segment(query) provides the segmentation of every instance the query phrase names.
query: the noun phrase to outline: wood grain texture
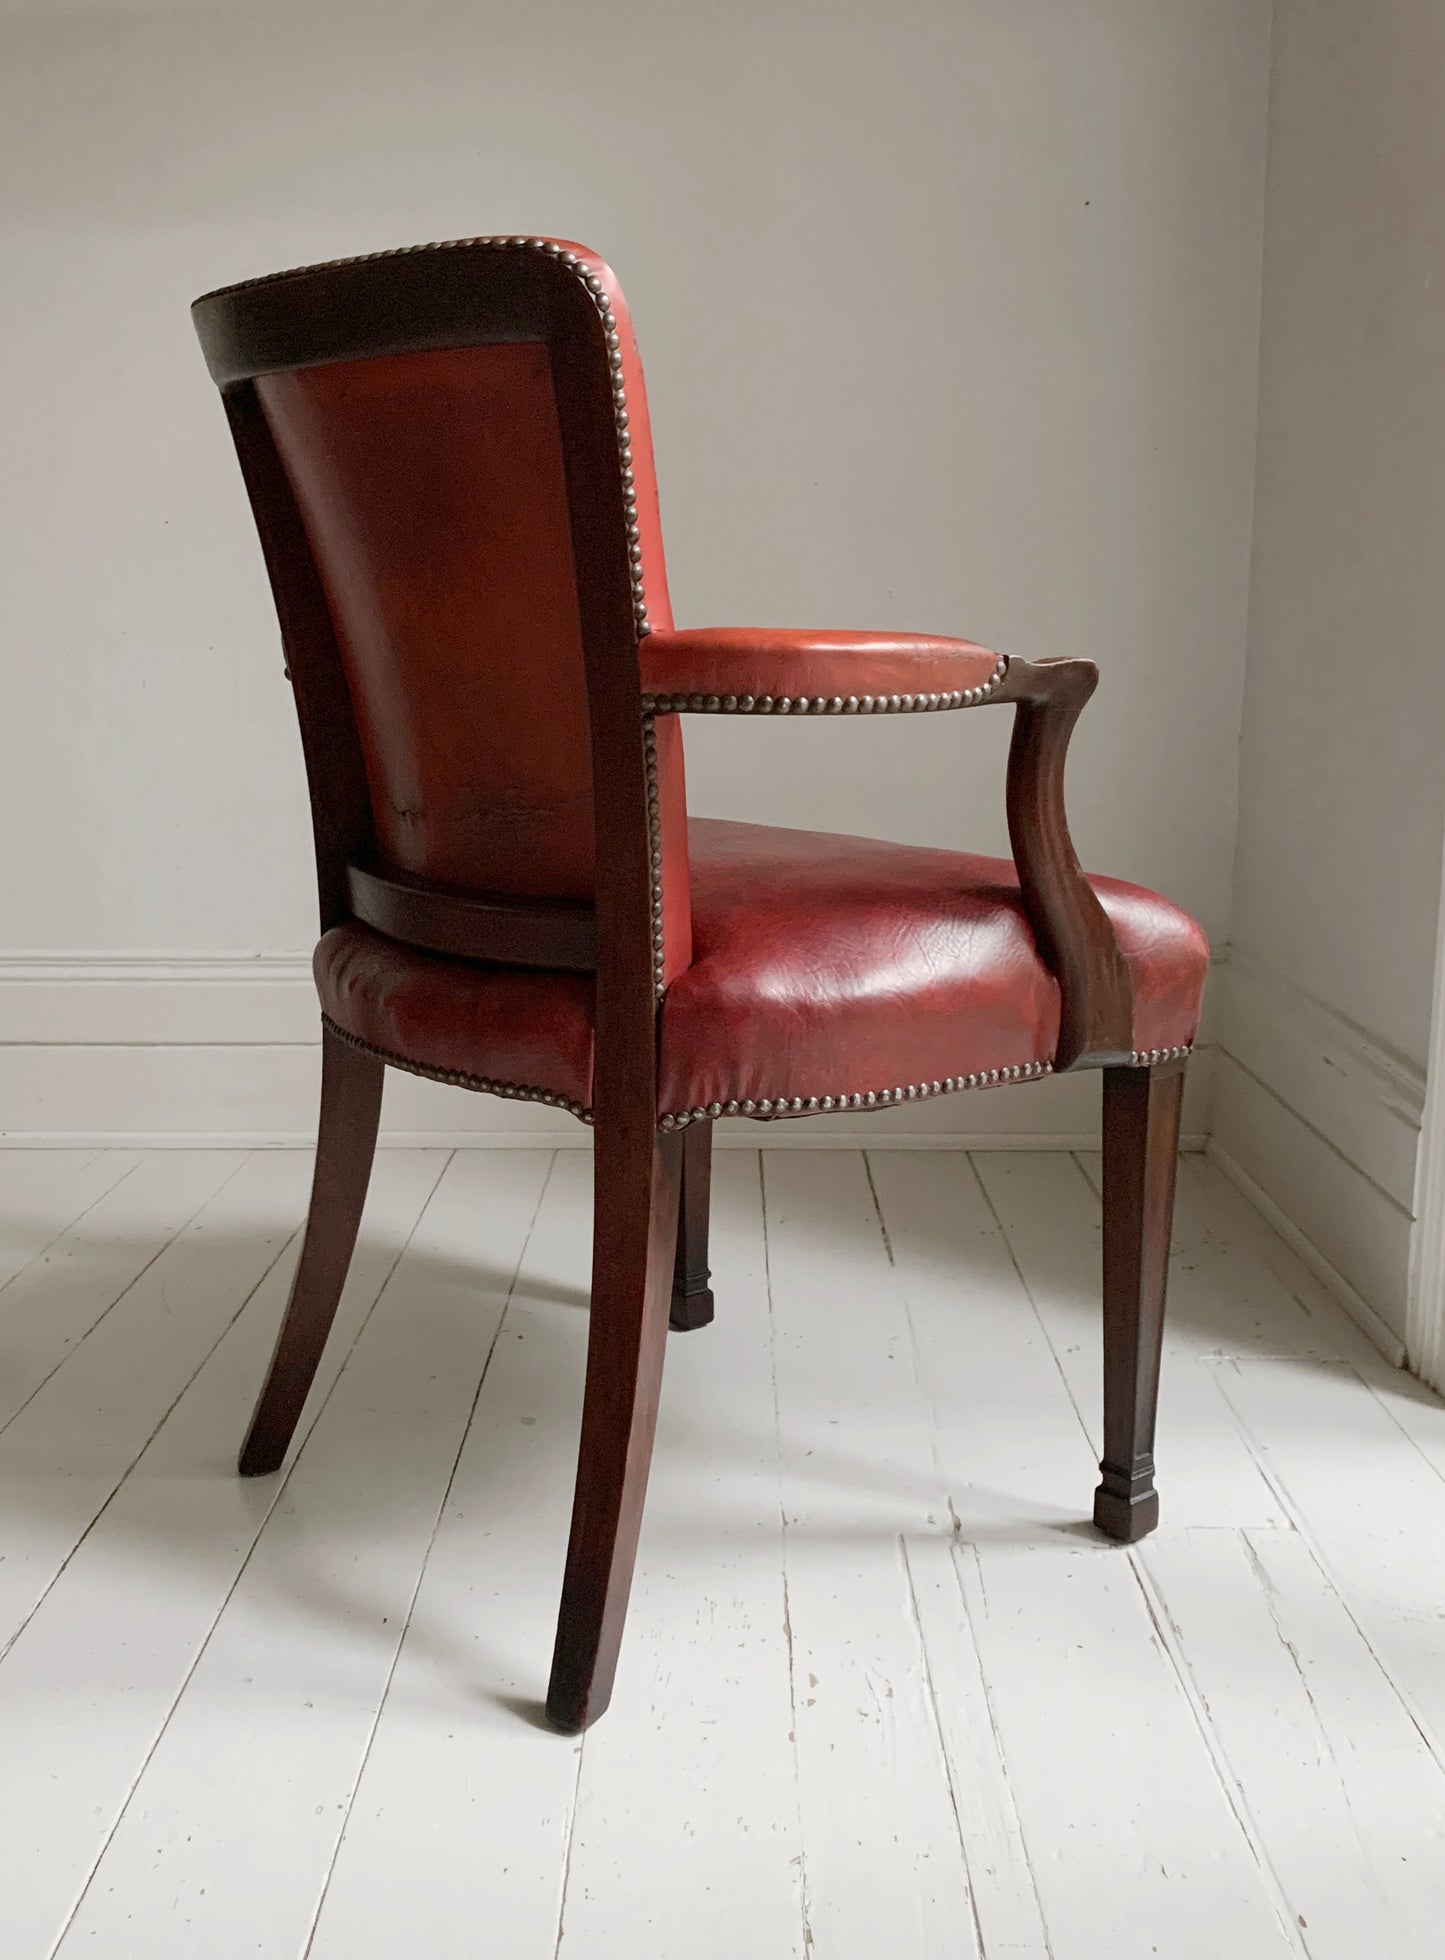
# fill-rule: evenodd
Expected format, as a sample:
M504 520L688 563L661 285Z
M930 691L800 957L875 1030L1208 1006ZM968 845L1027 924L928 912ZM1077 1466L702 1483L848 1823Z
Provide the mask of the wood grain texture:
M592 905L550 900L525 901L443 887L398 871L350 864L346 872L352 916L390 937L422 949L456 957L557 970L593 971L595 964L595 920Z
M1184 1072L1178 1061L1151 1068L1112 1068L1104 1071L1103 1212L1104 1398L1102 1480L1095 1496L1094 1522L1107 1536L1132 1543L1156 1528L1160 1508L1154 1485L1154 1444Z
M660 1393L677 1231L682 1151L681 1137L619 1134L611 1125L598 1127L594 1149L594 1240L587 1371L573 1515L547 1702L548 1719L565 1732L576 1732L597 1719L610 1701L647 1486Z
M382 1104L384 1065L379 1059L346 1042L323 1025L321 1105L310 1205L295 1279L272 1358L239 1456L241 1476L267 1475L277 1469L284 1458L318 1366L347 1275L366 1198Z
M1027 1845L952 1545L939 1537L907 1540L910 1584L928 1660L930 1689L943 1741L982 1953L1008 1956L1008 1960L1054 1960L1030 1852Z
M957 1550L960 1576L1025 1842L1036 1848L1032 1864L1054 1952L1142 1960L1158 1952L1180 1960L1218 1960L1222 1954L1248 1954L1251 1960L1299 1960L1300 1952L1219 1777L1172 1663L1157 1638L1129 1556L1103 1544L1075 1548L980 1545Z
M1439 1845L1445 1830L1445 1773L1377 1662L1358 1626L1297 1532L1191 1532L1153 1543L1140 1555L1219 1738L1221 1754L1278 1883L1293 1909L1311 1960L1352 1960L1365 1951L1384 1960L1409 1960L1429 1950L1438 1936L1440 1902Z
M712 1123L694 1123L684 1132L682 1186L669 1323L675 1331L693 1331L711 1323L716 1305L710 1284L709 1231L713 1129Z
M1061 1020L1054 1067L1060 1071L1079 1065L1103 1066L1126 1059L1133 1046L1130 976L1110 922L1083 873L1070 836L1064 794L1064 773L1072 730L1098 683L1098 671L1092 662L1077 660L1033 662L1010 658L1004 682L990 700L1017 704L1007 772L1006 803L1010 839L1026 906L1044 956L1060 982Z

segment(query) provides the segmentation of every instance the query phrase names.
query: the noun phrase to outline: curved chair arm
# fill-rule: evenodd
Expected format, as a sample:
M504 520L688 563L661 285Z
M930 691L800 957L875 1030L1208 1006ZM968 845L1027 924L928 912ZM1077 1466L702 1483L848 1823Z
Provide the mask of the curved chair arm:
M1065 760L1074 725L1099 681L1093 662L1071 659L1030 662L995 654L971 642L918 636L724 629L649 634L639 645L643 713L784 714L854 714L935 712L996 702L1017 708L1007 776L1006 803L1011 845L1025 905L1045 959L1061 985L1061 1021L1054 1070L1125 1063L1132 1052L1132 1004L1128 970L1107 915L1082 871L1069 834L1063 790Z

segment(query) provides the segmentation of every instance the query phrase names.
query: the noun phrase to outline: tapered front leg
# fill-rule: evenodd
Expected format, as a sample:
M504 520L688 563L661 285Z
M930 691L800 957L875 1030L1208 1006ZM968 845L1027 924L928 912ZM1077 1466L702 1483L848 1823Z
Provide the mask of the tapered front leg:
M551 1723L570 1734L585 1728L603 1713L610 1700L637 1547L659 1401L677 1233L682 1161L682 1136L627 1137L599 1124L594 1145L594 1257L586 1381L575 1500L547 1706Z
M288 1305L267 1375L237 1465L242 1476L264 1475L278 1468L288 1448L327 1339L346 1278L362 1214L372 1166L381 1108L385 1065L378 1057L352 1046L324 1027L321 1101L312 1192L302 1248Z
M709 1231L712 1140L712 1123L702 1122L691 1124L683 1133L683 1178L669 1324L676 1331L696 1330L714 1319L714 1296L711 1290L708 1247Z
M1104 1449L1094 1507L1095 1526L1111 1538L1131 1544L1156 1528L1159 1512L1153 1456L1168 1259L1171 1235L1185 1060L1179 1059L1150 1068L1115 1067L1104 1071L1103 1284L1104 1357Z

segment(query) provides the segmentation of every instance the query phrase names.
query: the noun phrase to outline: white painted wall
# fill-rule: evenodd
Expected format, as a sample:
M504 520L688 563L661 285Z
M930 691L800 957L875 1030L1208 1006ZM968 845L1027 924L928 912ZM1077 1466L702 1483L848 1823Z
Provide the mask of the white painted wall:
M9 616L0 743L0 825L11 842L0 950L43 954L47 988L46 1053L0 1055L6 1124L32 1129L162 1129L288 1131L309 1121L310 1076L279 1057L259 995L230 1023L267 1052L225 1056L209 1024L200 1058L135 1044L125 990L157 950L198 959L157 970L161 988L245 986L210 956L300 953L311 941L313 904L301 766L263 574L221 416L190 333L187 302L206 286L296 262L487 229L565 232L598 245L621 270L640 329L652 396L675 607L681 623L829 624L962 631L1011 651L1097 657L1106 678L1078 738L1070 788L1077 838L1090 863L1164 888L1222 936L1228 925L1253 469L1268 36L1266 0L919 0L675 5L672 0L350 8L200 4L166 14L34 12L12 1L0 29L0 405L8 453L0 482ZM695 808L1004 850L1001 774L1008 716L884 724L700 726L688 732ZM926 1120L967 1131L1080 1126L1063 1090L938 1104ZM529 1121L510 1109L437 1096L434 1120Z
M1217 1141L1403 1336L1415 1153L1428 1042L1445 811L1445 558L1439 538L1445 483L1445 13L1436 0L1277 0L1274 22L1257 484L1233 938L1238 975L1224 1019L1214 1119Z

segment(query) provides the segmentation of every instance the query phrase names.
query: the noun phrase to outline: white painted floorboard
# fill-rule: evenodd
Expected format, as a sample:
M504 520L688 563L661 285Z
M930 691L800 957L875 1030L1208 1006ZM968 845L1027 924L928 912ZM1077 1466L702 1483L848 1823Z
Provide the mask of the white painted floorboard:
M310 1174L302 1154L15 1152L0 1155L0 1953L4 1960L475 1960L1316 1960L1413 1960L1436 1952L1445 1911L1445 1406L1384 1363L1236 1191L1198 1160L1183 1165L1159 1451L1165 1526L1133 1553L1099 1542L1087 1526L1098 1424L1097 1165L1069 1155L721 1152L714 1180L715 1326L673 1339L632 1609L612 1711L582 1740L554 1736L540 1721L570 1500L586 1334L591 1168L582 1152L382 1152L334 1338L284 1473L243 1486L231 1467L286 1296Z
M903 1549L905 1535L948 1537L951 1523L904 1298L896 1283L863 1157L779 1152L763 1156L786 1532L784 1557L802 1831L805 1932L819 1954L888 1953L896 1960L952 1960L980 1953L968 1877Z
M6 1174L0 1200L0 1286L10 1281L142 1162L142 1153L121 1151L45 1150L18 1150L5 1153Z
M294 1264L289 1256L276 1264L167 1416L0 1666L0 1836L17 1867L5 1914L15 1953L48 1953L95 1866L281 1489L281 1479L242 1483L233 1473L234 1452L266 1362ZM335 1342L323 1360L312 1408L323 1399L445 1162L445 1154L395 1155L376 1196L338 1313ZM290 1206L305 1205L304 1182L290 1196Z

